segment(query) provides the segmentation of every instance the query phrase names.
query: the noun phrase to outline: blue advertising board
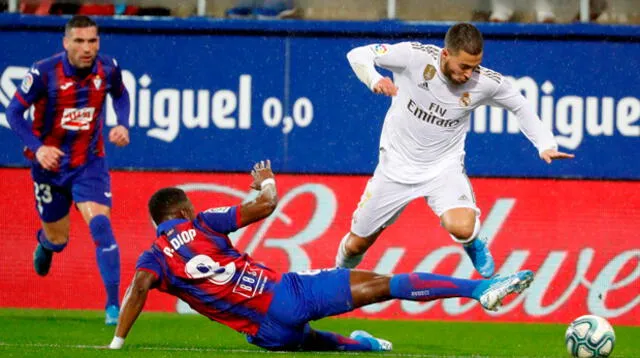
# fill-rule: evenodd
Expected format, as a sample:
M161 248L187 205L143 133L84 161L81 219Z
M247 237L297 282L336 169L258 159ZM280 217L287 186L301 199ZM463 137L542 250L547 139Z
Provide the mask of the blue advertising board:
M367 174L375 169L379 136L389 99L370 92L354 75L345 57L350 48L376 42L392 43L409 40L441 45L449 24L389 22L242 21L202 19L129 19L97 18L101 33L101 52L115 56L123 69L123 77L132 99L131 144L125 148L107 147L109 164L115 168L222 171L246 171L254 161L270 157L277 172ZM537 157L537 151L519 131L516 120L502 110L480 107L474 114L467 140L467 170L471 176L640 179L640 60L640 29L636 26L590 25L530 25L478 24L485 37L484 65L509 77L534 104L544 123L552 129L562 150L577 154L574 160L547 165ZM0 154L0 166L22 166L28 164L21 154L22 144L8 127L4 111L17 86L32 63L62 50L62 27L67 19L1 14L0 19L0 40L4 51L0 59L0 140L5 148ZM106 124L115 125L115 118L110 109Z

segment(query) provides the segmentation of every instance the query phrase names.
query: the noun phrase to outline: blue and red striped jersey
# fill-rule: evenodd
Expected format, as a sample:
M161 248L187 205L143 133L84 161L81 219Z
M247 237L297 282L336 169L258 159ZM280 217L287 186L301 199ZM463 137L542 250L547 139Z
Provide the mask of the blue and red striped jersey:
M271 303L274 285L280 280L281 275L262 264L255 261L246 253L241 253L234 248L227 234L239 228L240 212L239 207L214 208L198 214L194 221L177 219L164 222L158 227L157 238L151 248L143 253L138 260L135 270L145 270L154 274L158 279L153 287L182 299L199 313L244 334L255 335Z
M60 165L60 170L78 167L95 157L104 157L104 142L102 131L104 125L106 93L117 99L125 92L120 69L115 59L105 55L98 55L91 70L86 76L80 77L78 71L69 62L65 52L34 63L16 92L15 97L24 107L34 106L34 120L31 131L44 145L55 146L64 152ZM33 150L25 147L25 155L30 159L34 158Z

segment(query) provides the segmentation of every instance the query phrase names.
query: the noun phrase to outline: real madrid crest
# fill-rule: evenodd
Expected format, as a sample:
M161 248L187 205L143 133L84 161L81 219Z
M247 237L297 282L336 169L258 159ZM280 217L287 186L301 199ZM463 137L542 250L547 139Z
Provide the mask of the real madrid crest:
M466 107L470 105L471 103L471 98L469 92L464 92L461 97L460 96L459 102L461 106Z
M432 65L430 64L426 66L423 72L423 76L424 80L428 81L432 79L435 75L436 71L435 67Z

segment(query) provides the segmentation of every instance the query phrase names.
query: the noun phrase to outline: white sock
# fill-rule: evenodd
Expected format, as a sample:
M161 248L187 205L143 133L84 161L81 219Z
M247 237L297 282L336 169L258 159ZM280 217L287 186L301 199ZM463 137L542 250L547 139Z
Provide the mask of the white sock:
M349 269L354 268L363 260L364 254L352 256L349 256L346 250L346 242L349 236L348 232L342 239L339 245L338 250L336 257L336 267L343 268L347 268Z

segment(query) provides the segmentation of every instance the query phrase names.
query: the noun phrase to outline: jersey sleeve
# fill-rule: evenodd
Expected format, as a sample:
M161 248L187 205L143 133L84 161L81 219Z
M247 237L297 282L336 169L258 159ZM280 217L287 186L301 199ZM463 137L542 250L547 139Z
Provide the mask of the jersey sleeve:
M113 66L113 70L111 75L110 80L111 87L109 92L113 98L119 98L123 93L125 89L122 79L122 72L120 67L118 63L114 57L108 60L111 61Z
M31 105L42 97L47 95L46 84L43 78L43 75L35 63L24 77L21 84L17 89L7 108L7 120L11 128L20 138L26 147L35 153L42 144L40 140L34 135L31 129L31 123L24 118L24 114Z
M20 85L17 89L14 96L24 107L28 108L35 102L47 94L46 85L44 78L44 74L39 69L37 64L34 64L25 75Z
M113 106L116 116L118 125L124 126L125 128L129 128L129 120L131 107L129 95L122 80L122 72L120 67L115 58L112 58L107 61L112 61L113 69L110 79L110 83L111 85L109 93L113 99Z
M496 105L506 109L513 113L517 119L522 132L537 149L540 155L544 151L550 149L557 149L557 143L550 129L546 128L534 110L533 105L520 92L516 90L506 78L502 78L502 80L494 94L489 101L489 105Z
M231 207L225 207L211 208L199 214L197 218L200 222L204 223L207 227L214 231L225 234L235 231L240 227L240 211L239 206L235 206Z
M347 54L347 58L354 72L359 79L372 90L375 85L383 76L374 68L377 66L387 69L393 72L400 72L406 68L411 61L411 57L413 53L409 41L396 44L372 44L365 46L354 48Z
M154 254L150 251L144 251L140 256L136 264L136 271L139 270L147 271L155 275L160 282L163 278L163 271L161 266Z

